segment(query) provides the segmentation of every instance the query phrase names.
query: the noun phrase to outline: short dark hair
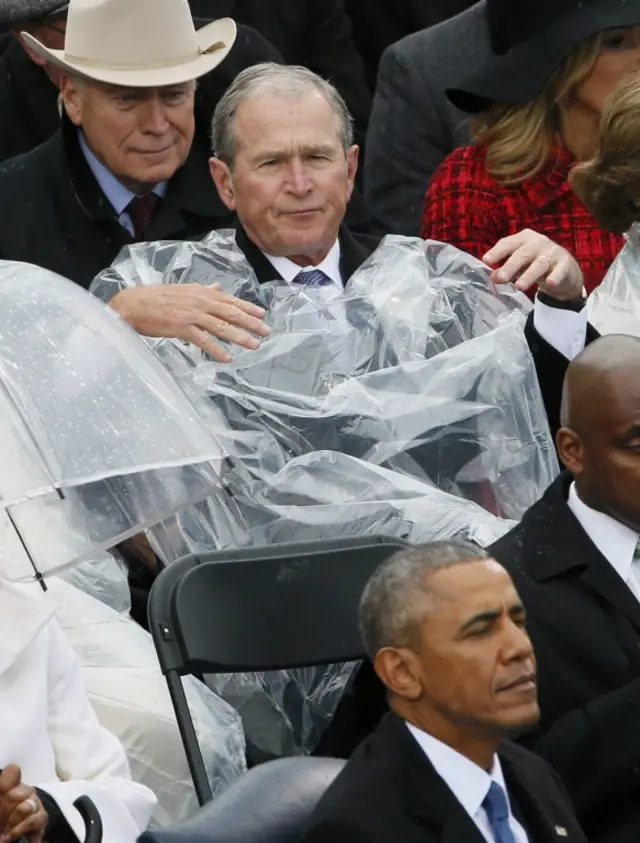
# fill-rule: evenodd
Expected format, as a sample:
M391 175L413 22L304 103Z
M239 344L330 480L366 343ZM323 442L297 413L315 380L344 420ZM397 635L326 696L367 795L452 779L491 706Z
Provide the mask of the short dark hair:
M378 567L364 589L359 608L359 620L360 630L367 655L373 660L380 649L386 646L405 646L410 643L415 629L422 619L417 608L416 595L425 595L426 574L432 574L439 570L457 565L490 558L483 549L470 543L447 541L439 541L397 552Z

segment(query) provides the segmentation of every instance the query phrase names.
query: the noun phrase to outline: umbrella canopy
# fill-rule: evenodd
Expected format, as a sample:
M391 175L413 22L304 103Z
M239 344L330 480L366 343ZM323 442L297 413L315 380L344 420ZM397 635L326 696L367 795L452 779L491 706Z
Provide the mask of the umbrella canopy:
M56 571L109 547L209 494L218 482L217 468L224 453L210 424L205 425L194 405L145 344L116 314L81 288L53 273L25 264L0 261L0 576L15 581Z

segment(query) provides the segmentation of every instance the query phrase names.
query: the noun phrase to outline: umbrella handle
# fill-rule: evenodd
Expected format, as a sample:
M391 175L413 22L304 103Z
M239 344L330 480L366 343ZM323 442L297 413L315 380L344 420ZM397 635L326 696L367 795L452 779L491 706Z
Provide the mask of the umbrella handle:
M88 796L83 795L74 802L74 806L80 814L83 820L85 827L85 838L84 843L101 843L103 835L103 829L100 815L93 801Z

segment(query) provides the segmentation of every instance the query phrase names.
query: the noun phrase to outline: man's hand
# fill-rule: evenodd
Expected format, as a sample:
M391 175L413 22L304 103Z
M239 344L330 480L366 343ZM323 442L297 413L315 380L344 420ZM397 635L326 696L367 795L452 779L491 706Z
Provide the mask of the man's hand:
M263 308L222 292L219 284L208 286L193 283L134 287L118 292L110 302L110 306L140 334L151 337L177 338L189 341L220 362L228 362L232 359L230 354L211 337L217 337L248 349L257 349L260 343L257 337L264 337L270 333L270 328L262 322L265 312Z
M48 816L34 788L23 784L21 780L21 768L15 765L10 765L3 769L0 775L0 843L6 843L17 840L22 837L27 837L30 843L42 843L48 821Z
M501 267L493 271L491 279L495 284L514 283L517 290L526 291L536 283L540 290L553 298L566 301L583 297L584 287L582 272L578 263L568 251L545 236L526 228L517 234L503 238L483 256L483 262L492 267Z

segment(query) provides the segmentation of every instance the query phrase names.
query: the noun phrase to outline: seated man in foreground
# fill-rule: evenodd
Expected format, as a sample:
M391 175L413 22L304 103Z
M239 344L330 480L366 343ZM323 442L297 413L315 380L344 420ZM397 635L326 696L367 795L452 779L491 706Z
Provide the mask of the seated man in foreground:
M580 821L592 843L630 843L637 840L640 827L640 590L639 564L640 530L640 462L640 339L610 334L594 342L575 359L567 371L557 448L567 470L524 516L520 524L490 549L510 573L528 610L528 625L538 658L542 720L529 744L558 770L574 802Z
M360 624L366 649L387 692L391 709L376 733L359 748L319 804L303 843L428 843L434 841L517 843L550 843L559 839L581 843L586 841L557 776L545 762L518 746L502 742L513 732L538 722L535 656L525 628L525 610L507 572L491 558L473 546L442 542L399 552L381 566L367 585L360 606Z

